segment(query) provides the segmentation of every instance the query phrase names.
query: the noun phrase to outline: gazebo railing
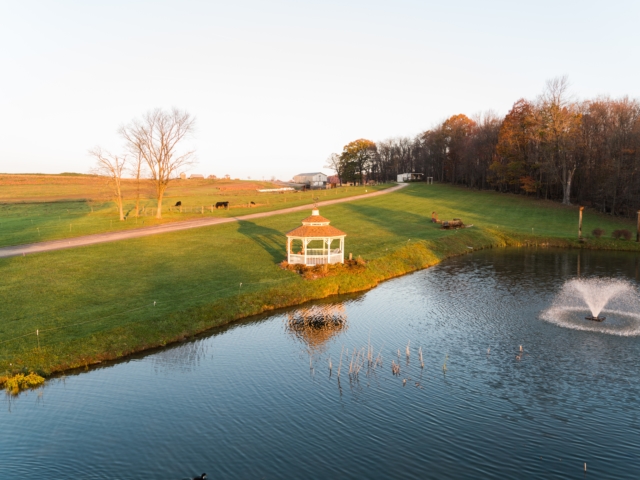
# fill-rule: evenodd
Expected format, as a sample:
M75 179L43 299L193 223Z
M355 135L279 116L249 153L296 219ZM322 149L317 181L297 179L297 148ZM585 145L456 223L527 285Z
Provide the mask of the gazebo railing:
M340 249L333 249L329 251L324 249L314 249L308 248L307 251L307 256L325 255L329 253L332 254L340 253Z
M301 254L289 254L289 262L293 264L320 265L328 263L330 264L343 262L342 253L340 249L333 249L329 251L321 249L307 249L307 255Z

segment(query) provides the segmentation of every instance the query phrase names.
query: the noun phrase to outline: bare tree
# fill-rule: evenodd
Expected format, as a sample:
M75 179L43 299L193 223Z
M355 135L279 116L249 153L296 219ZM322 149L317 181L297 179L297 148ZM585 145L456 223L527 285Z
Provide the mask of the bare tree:
M104 150L100 147L95 147L88 153L96 159L96 165L93 171L98 175L106 177L119 213L119 217L120 221L124 221L123 202L121 185L122 181L122 174L127 163L127 159L126 155L114 155Z
M135 213L136 217L139 217L140 210L141 186L141 179L142 179L144 163L145 163L143 156L139 152L133 159L130 163L130 167L129 170L131 175L135 178L136 182L136 194Z
M578 161L576 143L580 126L581 118L576 106L569 94L569 86L568 78L564 76L547 81L546 88L539 101L540 105L541 127L540 131L547 160L547 166L561 182L563 190L563 204L570 205L571 187L573 178L578 166Z
M324 168L328 168L334 170L339 179L341 185L342 183L342 174L341 159L340 155L336 153L332 153L327 159Z
M155 109L144 114L141 120L136 119L128 125L121 127L119 132L125 140L130 151L137 156L143 158L149 168L150 174L155 186L158 207L157 208L156 218L162 218L162 200L167 187L174 178L179 170L194 163L194 150L179 151L178 146L183 140L193 134L196 119L187 112L175 108L168 112L161 109Z

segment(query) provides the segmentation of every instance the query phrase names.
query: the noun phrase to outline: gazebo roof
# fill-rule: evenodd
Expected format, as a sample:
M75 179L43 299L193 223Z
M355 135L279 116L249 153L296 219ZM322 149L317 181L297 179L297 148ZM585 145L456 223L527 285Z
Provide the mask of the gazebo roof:
M305 225L329 225L330 221L324 217L323 217L319 215L313 215L312 213L312 215L302 220L302 224ZM317 212L320 213L316 210L314 210L313 213Z
M329 225L321 226L311 226L303 225L291 231L286 234L287 237L309 237L320 238L337 237L346 236L346 234L340 230L334 227Z
M287 237L323 238L334 237L341 237L346 236L346 233L328 224L331 222L327 219L319 215L319 211L314 209L311 216L307 217L302 221L303 225L291 231L286 234Z

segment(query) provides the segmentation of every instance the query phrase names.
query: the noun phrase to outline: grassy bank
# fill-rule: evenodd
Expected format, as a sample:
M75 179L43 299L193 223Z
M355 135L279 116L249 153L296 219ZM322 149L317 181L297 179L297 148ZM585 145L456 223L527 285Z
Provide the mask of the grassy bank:
M124 212L128 219L120 222L115 204L109 200L109 193L102 178L90 176L20 175L0 175L0 246L7 246L70 238L86 235L126 230L206 217L229 217L274 210L313 203L315 198L320 201L355 196L390 187L386 185L371 187L344 187L331 190L316 190L307 192L269 193L256 192L260 188L276 188L280 186L269 182L200 179L174 181L168 189L163 202L163 219L155 219L157 204L154 198L152 185L147 181L142 186L139 217L135 217L136 181L130 180L124 181ZM229 201L230 210L210 208L220 201ZM179 207L173 206L179 201L183 204Z
M298 213L74 249L0 260L3 302L0 307L0 375L37 371L45 375L64 369L86 365L179 340L242 317L335 294L366 290L387 279L433 265L445 258L492 246L535 245L632 250L640 252L640 245L630 241L589 238L585 245L577 242L577 208L532 200L525 197L467 190L449 186L415 184L392 194L328 207L320 210L335 226L347 232L346 251L367 260L366 268L336 268L323 278L308 280L277 265L285 258L284 233L297 226L305 214ZM602 227L608 234L617 228L633 229L633 223L586 211L583 232ZM441 219L460 218L474 227L455 231L443 230L428 221L435 210Z

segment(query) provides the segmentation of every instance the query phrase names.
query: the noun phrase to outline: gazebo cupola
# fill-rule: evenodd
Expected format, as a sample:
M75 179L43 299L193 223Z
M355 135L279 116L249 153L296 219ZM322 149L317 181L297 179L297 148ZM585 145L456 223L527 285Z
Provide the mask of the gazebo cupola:
M347 234L330 225L330 221L320 215L318 209L313 209L311 215L303 220L301 226L287 233L287 244L288 264L302 264L310 266L332 263L344 263L344 239Z

